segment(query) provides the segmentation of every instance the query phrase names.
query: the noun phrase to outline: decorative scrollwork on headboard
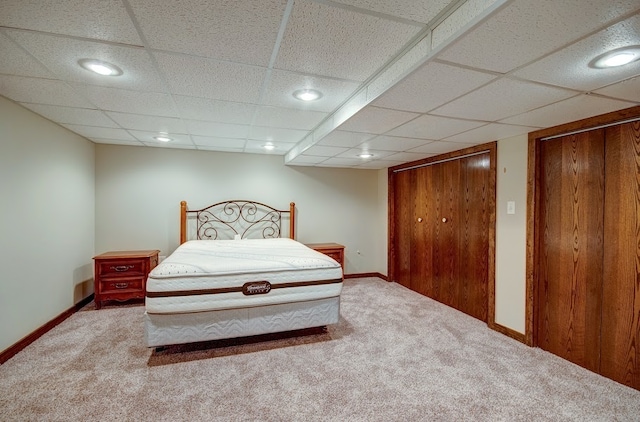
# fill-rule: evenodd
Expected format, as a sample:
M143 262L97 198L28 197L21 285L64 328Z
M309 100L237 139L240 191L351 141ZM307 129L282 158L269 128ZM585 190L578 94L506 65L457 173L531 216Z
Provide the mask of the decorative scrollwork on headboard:
M283 214L289 214L290 226L289 237L293 239L294 235L295 204L291 202L289 210L279 210L259 202L244 200L231 200L214 204L199 210L187 210L186 201L181 201L181 227L180 242L184 243L187 239L187 220L195 220L195 238L212 240L233 239L237 236L241 238L281 238Z

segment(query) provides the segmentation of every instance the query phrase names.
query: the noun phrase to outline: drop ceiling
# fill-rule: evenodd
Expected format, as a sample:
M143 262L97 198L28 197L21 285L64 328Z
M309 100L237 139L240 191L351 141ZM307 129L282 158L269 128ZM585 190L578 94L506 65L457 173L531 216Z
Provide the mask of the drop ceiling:
M619 68L595 69L588 65L593 58L609 50L640 43L640 3L636 0L394 0L256 0L252 1L150 0L0 0L0 94L96 143L277 155L288 165L367 168L383 168L640 104L640 61ZM78 61L85 58L105 60L124 70L121 76L99 76L79 67ZM310 87L323 93L320 99L306 103L292 97L293 91ZM164 132L174 140L162 144L153 138ZM357 157L364 151L374 155L369 158ZM262 147L269 142L276 148L269 151Z

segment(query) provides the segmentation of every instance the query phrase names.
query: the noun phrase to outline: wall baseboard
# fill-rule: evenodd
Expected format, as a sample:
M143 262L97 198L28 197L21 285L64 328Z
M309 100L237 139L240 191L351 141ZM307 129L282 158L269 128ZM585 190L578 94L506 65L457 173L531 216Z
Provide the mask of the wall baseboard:
M92 294L74 305L74 306L66 310L56 317L5 350L0 353L0 365L3 364L18 353L43 335L68 318L93 300L94 294Z
M344 279L356 278L371 277L377 277L382 279L386 281L388 281L388 277L378 272L371 272L369 273L362 273L344 274Z
M515 340L525 344L529 345L526 339L526 335L509 328L501 325L494 322L495 323L488 324L489 328L490 328Z

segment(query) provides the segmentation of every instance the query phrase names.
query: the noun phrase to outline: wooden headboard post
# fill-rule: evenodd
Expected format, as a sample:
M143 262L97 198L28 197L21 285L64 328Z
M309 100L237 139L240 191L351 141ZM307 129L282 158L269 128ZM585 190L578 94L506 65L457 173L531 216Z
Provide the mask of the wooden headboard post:
M181 201L180 206L180 244L182 244L186 242L187 238L187 202L185 201Z
M289 210L290 216L289 214L290 220L290 238L294 240L295 240L295 204L294 202L290 202L290 212Z

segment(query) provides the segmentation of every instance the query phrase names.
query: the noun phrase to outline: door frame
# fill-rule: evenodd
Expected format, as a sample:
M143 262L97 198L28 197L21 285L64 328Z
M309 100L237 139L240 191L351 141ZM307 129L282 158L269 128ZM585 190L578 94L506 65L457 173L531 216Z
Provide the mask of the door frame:
M527 200L526 237L526 286L525 309L525 331L524 342L530 346L537 346L538 343L535 320L538 310L537 292L538 288L538 279L540 222L540 202L541 180L540 176L542 167L541 144L546 139L568 135L577 132L592 130L598 128L622 123L628 120L640 118L640 106L633 107L544 129L529 133L528 138Z
M478 154L482 152L489 152L490 157L488 205L489 215L488 256L487 299L487 325L491 328L504 334L511 336L519 334L495 323L495 264L496 224L496 179L497 157L497 141L483 144L456 151L406 163L388 168L388 241L387 250L388 254L387 267L388 281L395 281L395 264L396 260L395 241L396 236L395 229L395 176L398 171L403 171L435 164L439 162L463 158L470 155Z

